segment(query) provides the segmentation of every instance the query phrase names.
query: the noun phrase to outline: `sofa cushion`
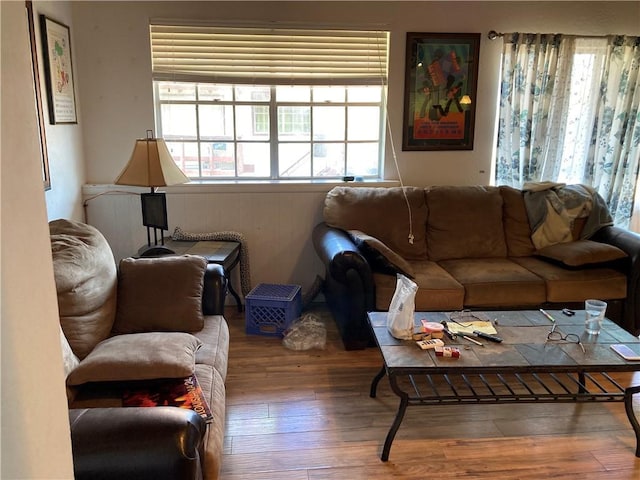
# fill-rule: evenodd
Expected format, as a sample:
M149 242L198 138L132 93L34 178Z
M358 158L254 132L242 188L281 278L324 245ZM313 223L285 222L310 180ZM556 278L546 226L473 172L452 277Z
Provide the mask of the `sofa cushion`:
M82 359L100 342L109 336L114 322L116 307L117 274L113 254L104 236L92 226L78 222L60 219L49 223L54 275L61 326L65 336L75 355Z
M509 186L500 186L500 192L503 199L503 211L504 233L509 257L529 256L534 254L535 248L531 240L531 230L522 191Z
M384 188L372 187L346 187L340 186L333 189L326 194L323 214L324 220L329 226L346 230L359 230L378 239L406 260L419 259L426 259L426 247L425 227L427 219L427 211L423 189L415 187L404 187L404 193L401 187ZM412 244L408 238L410 232L414 235ZM410 216L407 200L410 206Z
M374 269L379 272L394 275L400 273L410 278L414 278L414 272L411 264L376 238L357 230L349 230L348 232L356 245Z
M203 328L202 292L207 261L201 256L182 255L153 258L128 258L121 260L119 267L117 314L113 330L120 333L132 333L154 331L171 331L194 332Z
M627 287L625 274L610 268L595 268L568 269L535 257L520 257L513 260L545 280L547 295L547 301L563 303L570 302L581 302L588 298L611 299L619 299L626 298Z
M202 342L202 347L197 351L196 358L196 364L210 365L218 371L223 379L226 379L228 364L229 338L229 329L227 323L222 315L204 316L204 325L202 330L192 334Z
M564 264L571 267L578 267L586 265L605 263L627 257L626 253L615 246L599 242L588 240L578 240L576 241L556 244L545 247L535 252L537 256L547 258Z
M176 332L151 332L146 333L119 335L105 340L96 346L92 352L67 376L67 385L79 385L90 382L120 381L133 380L144 380L160 378L182 378L190 375L194 372L196 352L201 345L201 341L191 334Z
M464 287L436 263L429 261L415 261L411 263L415 273L413 281L419 286L415 298L415 311L457 310L462 308L464 297ZM395 277L373 273L376 292L376 310L388 310L392 298L395 291L396 283Z
M427 238L428 256L430 260L437 261L446 259L469 258L507 257L507 249L504 237L503 220L503 201L498 187L468 186L436 186L429 189L426 195L429 214L427 229Z
M542 279L528 270L506 258L466 259L446 260L438 263L465 288L464 307L492 307L536 305L544 302L546 298L545 283Z

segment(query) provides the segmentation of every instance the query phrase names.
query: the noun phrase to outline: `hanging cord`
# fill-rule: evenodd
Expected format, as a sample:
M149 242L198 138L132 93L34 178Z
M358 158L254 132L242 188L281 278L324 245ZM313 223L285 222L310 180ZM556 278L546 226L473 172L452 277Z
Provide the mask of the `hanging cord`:
M382 89L383 104L386 120L386 125L391 145L392 156L405 202L407 206L408 216L408 228L409 226L408 240L409 244L413 245L414 239L412 224L412 213L410 204L403 181L398 162L395 148L395 144L389 116L389 112L387 98L387 90L383 78L382 71L383 65L381 57L379 53L380 80Z

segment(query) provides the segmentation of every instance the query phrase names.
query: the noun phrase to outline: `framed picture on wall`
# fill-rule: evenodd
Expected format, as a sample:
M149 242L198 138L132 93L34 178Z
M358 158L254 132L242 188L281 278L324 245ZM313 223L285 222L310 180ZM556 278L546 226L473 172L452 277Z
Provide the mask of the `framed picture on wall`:
M408 32L406 39L406 57L403 137L403 150L473 150L480 33L424 33Z
M44 189L51 190L51 183L48 156L44 118L38 63L36 38L32 2L27 0L25 4L27 14L28 28L30 44L33 80L34 84L34 93L39 137L40 141L39 144L41 156L41 170Z
M44 15L40 15L40 20L44 55L45 75L48 96L49 118L51 124L73 124L77 123L71 50L70 33L69 27L49 18Z

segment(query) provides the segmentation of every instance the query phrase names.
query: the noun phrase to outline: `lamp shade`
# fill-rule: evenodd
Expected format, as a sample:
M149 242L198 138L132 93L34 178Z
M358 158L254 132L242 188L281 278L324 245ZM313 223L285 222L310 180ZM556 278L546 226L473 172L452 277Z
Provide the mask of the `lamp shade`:
M132 154L128 163L115 181L115 184L137 186L156 187L179 184L189 182L189 178L181 171L175 163L163 139L155 138L137 139Z

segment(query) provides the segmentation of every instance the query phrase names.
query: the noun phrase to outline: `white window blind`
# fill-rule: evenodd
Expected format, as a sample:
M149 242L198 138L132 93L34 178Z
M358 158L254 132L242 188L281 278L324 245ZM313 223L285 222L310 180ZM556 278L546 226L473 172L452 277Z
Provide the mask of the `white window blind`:
M277 84L342 84L375 85L386 84L387 66L388 32L382 31L369 31L286 28L258 28L153 24L150 28L154 80L223 82L228 83Z

